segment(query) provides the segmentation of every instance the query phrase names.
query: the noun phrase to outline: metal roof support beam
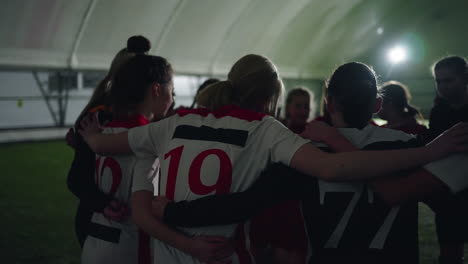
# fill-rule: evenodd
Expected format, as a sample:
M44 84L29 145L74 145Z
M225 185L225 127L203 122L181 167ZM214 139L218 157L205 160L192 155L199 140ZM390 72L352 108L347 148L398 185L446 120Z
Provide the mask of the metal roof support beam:
M154 42L156 46L154 50L155 54L159 54L162 47L166 40L167 35L169 34L170 30L178 17L185 4L185 0L179 0L165 24L163 28L163 30L159 36Z
M57 72L59 83L58 95L57 99L58 107L59 123L57 124L61 127L64 127L65 125L66 112L68 104L69 95L69 91L72 87L70 86L72 86L68 79L62 77L62 72ZM70 71L66 71L64 76L67 76Z
M50 99L48 94L45 90L43 86L43 84L39 78L39 77L36 71L33 71L32 73L38 87L41 93L43 98L45 101L50 114L51 114L53 120L55 125L58 126L59 124L56 114L54 111L50 102Z
M69 57L69 68L72 69L77 66L78 62L77 58L76 57L76 53L81 42L82 37L85 30L88 24L89 19L93 11L96 4L97 0L91 0L81 23L74 42L73 48Z

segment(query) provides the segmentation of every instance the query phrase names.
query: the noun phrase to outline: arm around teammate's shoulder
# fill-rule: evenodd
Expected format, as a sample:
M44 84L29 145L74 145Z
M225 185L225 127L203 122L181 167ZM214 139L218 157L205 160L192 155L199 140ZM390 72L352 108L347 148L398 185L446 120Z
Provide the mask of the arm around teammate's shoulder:
M437 194L449 192L449 188L441 181L428 171L424 169L417 169L417 170L409 172L409 174L401 177L392 177L377 179L371 182L370 185L375 192L383 199L385 203L391 206L396 206L402 203L412 201L421 201L429 197L431 197Z
M153 195L151 191L141 190L133 193L131 198L132 212L132 220L149 235L194 257L203 262L210 263L214 263L217 261L220 263L225 263L225 259L229 257L233 251L230 241L226 238L218 236L204 236L188 237L177 231L170 228L164 224L156 217L152 213L152 203Z
M310 144L304 144L295 152L291 160L290 165L302 172L322 179L328 181L345 181L369 179L406 169L418 167L435 160L440 159L452 153L468 151L468 123L460 123L447 131L424 147L398 150L378 151L357 151L332 154L324 153Z
M100 125L98 120L97 115L89 115L83 119L80 123L80 127L79 132L83 139L94 152L100 155L109 155L127 153L131 152L130 146L128 142L128 132L124 132L116 134L102 134L102 129Z
M157 151L167 137L168 133L163 133L167 130L166 125L160 121L157 123L152 123L145 125L131 128L127 131L115 134L103 134L95 118L87 116L81 123L81 128L79 132L91 149L95 152L102 155L113 155L129 153L135 153L138 157L157 156Z

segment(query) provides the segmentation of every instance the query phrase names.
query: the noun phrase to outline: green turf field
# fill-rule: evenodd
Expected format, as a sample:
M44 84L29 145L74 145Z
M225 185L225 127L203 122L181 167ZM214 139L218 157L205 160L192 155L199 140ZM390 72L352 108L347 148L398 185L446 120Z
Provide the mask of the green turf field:
M2 173L0 177L0 257L1 263L79 263L79 248L74 235L73 222L74 213L76 208L76 200L68 191L66 187L66 176L72 157L72 151L61 141L53 142L0 145L0 166ZM435 238L432 212L426 207L421 205L420 216L420 235L421 263L427 264L434 263L438 253L438 248Z
M66 176L73 154L71 150L61 141L53 142L0 145L0 161L2 173L0 177L0 183L2 187L0 191L0 225L2 229L0 233L0 258L3 263L79 263L79 247L74 236L73 220L77 202L72 194L68 192L66 185Z

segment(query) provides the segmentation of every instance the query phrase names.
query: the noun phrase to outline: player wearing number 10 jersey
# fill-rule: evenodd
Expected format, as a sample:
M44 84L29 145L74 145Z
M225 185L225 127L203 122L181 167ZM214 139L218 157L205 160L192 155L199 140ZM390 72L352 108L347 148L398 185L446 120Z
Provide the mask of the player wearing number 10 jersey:
M103 213L97 212L92 215L90 233L85 241L82 254L82 264L97 263L150 263L150 243L149 236L143 232L133 223L128 215L120 221L115 221L108 218ZM129 154L124 155L104 156L96 155L95 181L100 190L109 195L120 202L125 205L129 205L135 179L134 169L136 162L136 156ZM127 121L112 121L106 125L103 133L110 134L119 133L127 130L131 128L148 124L147 119L141 115L136 115ZM153 174L157 173L158 163L156 159L153 165Z

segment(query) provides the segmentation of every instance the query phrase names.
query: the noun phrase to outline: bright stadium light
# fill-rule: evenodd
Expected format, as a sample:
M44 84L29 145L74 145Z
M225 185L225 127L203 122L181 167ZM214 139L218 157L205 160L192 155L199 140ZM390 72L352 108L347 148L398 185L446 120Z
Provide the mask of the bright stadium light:
M400 46L396 46L389 50L388 54L387 55L388 58L391 63L396 64L405 61L407 57L407 52L405 48Z

